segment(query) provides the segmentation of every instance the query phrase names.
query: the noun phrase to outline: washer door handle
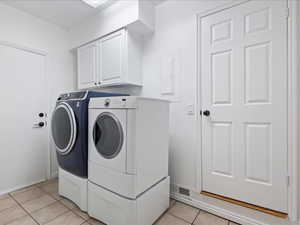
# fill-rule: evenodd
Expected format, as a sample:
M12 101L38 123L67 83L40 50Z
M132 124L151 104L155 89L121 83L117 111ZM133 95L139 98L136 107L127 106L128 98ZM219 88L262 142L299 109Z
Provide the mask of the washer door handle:
M101 137L101 130L96 122L94 129L93 130L93 137L95 145L97 145L97 144L99 141Z

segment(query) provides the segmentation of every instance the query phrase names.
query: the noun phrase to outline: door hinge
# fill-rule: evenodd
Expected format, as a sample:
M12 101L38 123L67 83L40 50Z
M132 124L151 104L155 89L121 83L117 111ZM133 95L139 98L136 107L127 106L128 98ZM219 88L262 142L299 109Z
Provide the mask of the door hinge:
M286 18L289 18L290 14L290 12L289 8L286 8Z
M288 187L290 184L290 176L288 174L286 178L287 184Z

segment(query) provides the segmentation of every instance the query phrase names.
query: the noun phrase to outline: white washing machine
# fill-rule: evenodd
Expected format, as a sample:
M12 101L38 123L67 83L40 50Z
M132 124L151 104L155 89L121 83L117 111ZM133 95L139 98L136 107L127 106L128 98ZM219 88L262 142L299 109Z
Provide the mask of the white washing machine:
M129 96L127 97L111 97L99 99L91 99L89 106L89 150L88 165L89 169L88 180L88 213L92 216L109 225L150 225L168 208L169 204L168 150L169 134L169 103L164 100L152 99L140 97Z

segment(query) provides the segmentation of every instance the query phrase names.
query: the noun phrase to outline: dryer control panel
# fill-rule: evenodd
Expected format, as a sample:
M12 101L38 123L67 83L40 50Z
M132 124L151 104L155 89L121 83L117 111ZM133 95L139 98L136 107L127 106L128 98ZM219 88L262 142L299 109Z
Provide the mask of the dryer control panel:
M136 108L137 102L137 97L132 96L128 96L124 97L116 97L98 98L91 98L89 106L89 108Z

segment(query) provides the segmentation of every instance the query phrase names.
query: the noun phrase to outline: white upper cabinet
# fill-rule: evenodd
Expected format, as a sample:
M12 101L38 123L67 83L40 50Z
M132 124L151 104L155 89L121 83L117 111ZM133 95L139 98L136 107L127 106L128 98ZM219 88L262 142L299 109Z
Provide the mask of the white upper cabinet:
M97 43L92 43L79 48L78 49L77 53L78 71L78 87L82 89L87 88L94 87L97 83L97 60L96 62L97 56Z
M122 29L104 37L92 43L79 48L78 51L78 88L81 89L97 87L127 85L142 86L141 61L142 41L139 35L132 33L125 29Z
M124 80L124 75L121 75L124 73L123 62L125 58L124 50L125 50L124 46L125 42L125 32L126 31L122 30L99 40L99 57L100 63L99 67L100 73L100 81L102 85L106 85L113 84L122 83L122 80Z

